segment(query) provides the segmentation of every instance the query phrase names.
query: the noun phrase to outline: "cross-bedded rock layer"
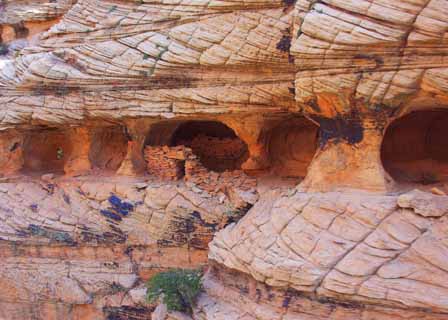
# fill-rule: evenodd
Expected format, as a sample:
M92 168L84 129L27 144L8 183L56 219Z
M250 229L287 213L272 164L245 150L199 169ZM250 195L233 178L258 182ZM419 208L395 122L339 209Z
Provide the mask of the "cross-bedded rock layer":
M445 244L448 207L448 197L415 192L398 196L378 196L340 193L315 194L298 192L293 196L272 194L262 198L238 225L232 225L216 235L211 245L209 257L225 266L251 275L257 280L273 287L289 288L321 298L334 298L339 300L394 307L414 309L422 308L447 313L448 305L446 298L446 254L448 249Z
M134 179L114 181L110 178L105 181L78 180L74 179L1 183L0 189L0 245L1 249L0 276L0 319L30 319L36 317L44 319L97 319L111 307L137 307L144 302L143 282L158 271L175 267L190 268L203 266L207 261L207 245L216 231L225 226L232 218L228 213L231 203L215 198L195 187L191 188L182 183L160 182L145 183ZM86 309L84 316L80 316L82 309ZM151 309L147 306L145 312L149 314Z
M384 0L248 0L154 0L19 0L0 3L0 176L0 256L0 319L150 319L153 306L142 304L142 282L157 271L172 267L193 267L206 264L207 245L214 233L249 210L246 217L222 230L210 244L209 258L214 261L193 317L199 319L444 319L448 318L446 232L448 161L445 142L448 99L448 0ZM169 182L148 175L143 151L180 146L191 144L204 158L196 177ZM244 146L244 156L233 160L231 167L210 157L213 153L227 159L226 137L212 135L225 127L238 145ZM251 178L240 172L206 172L207 163L224 170L244 170ZM211 194L190 182L213 181ZM286 188L277 176L292 178L299 188ZM239 190L237 181L248 180L256 191ZM177 179L183 178L184 163L176 163ZM230 179L225 186L218 183L221 175ZM415 188L431 192L406 192ZM191 138L186 131L201 133ZM244 178L232 180L232 173Z

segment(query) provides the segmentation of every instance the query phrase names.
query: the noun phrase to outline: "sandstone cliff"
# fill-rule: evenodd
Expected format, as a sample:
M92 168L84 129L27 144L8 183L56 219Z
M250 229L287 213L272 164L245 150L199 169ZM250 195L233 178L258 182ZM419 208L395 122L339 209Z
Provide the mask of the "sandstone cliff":
M232 319L448 319L448 150L448 0L321 0L104 0L5 0L0 3L0 279L0 319L151 319L155 306L146 302L144 282L160 271L172 268L205 268L204 287L192 317L203 320Z

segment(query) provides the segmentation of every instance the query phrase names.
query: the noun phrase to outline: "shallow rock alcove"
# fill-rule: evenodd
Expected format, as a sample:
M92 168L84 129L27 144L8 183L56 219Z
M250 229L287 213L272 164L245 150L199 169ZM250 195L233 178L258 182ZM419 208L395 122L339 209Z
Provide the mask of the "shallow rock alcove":
M120 126L114 127L107 127L95 128L91 130L91 145L89 153L89 158L93 168L99 170L106 172L114 172L118 170L126 155L127 149L127 144L128 140L124 132L124 128Z
M67 132L59 129L45 129L28 132L25 136L23 150L23 172L27 174L64 173L64 167L73 149Z
M297 117L284 120L280 122L267 133L268 139L267 143L269 159L271 164L272 172L283 177L305 177L309 166L317 150L318 136L318 127L309 120L303 117Z
M396 182L403 183L415 183L428 185L440 182L448 181L448 141L446 137L448 136L448 111L444 110L433 110L429 111L416 111L394 121L388 128L384 137L381 152L382 161L385 169L392 176Z

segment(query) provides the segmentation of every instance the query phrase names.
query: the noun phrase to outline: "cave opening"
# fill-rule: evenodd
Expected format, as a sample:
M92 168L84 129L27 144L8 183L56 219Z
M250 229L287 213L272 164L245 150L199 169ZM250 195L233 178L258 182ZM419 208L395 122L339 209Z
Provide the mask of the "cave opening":
M170 121L158 123L152 126L145 143L145 155L150 173L154 173L160 176L165 176L164 171L169 176L179 178L183 177L187 172L194 173L198 169L197 162L192 160L197 157L201 166L208 170L216 172L232 171L240 169L242 163L248 158L248 146L237 136L233 130L222 123L217 121L195 120L189 120L187 121Z
M34 131L27 134L24 140L23 153L23 172L29 174L43 174L47 173L64 174L64 167L72 150L72 146L68 134L64 130L56 129L44 129L46 130Z
M188 121L179 125L172 137L170 143L171 146L185 146L192 149L193 154L199 157L201 164L209 170L219 172L237 170L241 168L241 164L248 158L248 146L236 135L234 131L221 122L213 121Z
M91 146L89 152L89 159L92 165L92 168L96 171L100 171L106 173L113 173L117 171L125 158L126 157L128 140L123 127L119 126L113 127L105 127L95 128L91 130Z
M277 176L288 178L305 178L308 168L317 150L318 142L319 127L305 117L293 117L279 122L271 129L267 132L267 141L268 155L271 168L271 172Z
M394 121L390 125L387 129L382 144L381 155L383 166L396 182L403 183L415 183L425 185L430 185L448 181L448 110L432 110L430 111L416 111Z

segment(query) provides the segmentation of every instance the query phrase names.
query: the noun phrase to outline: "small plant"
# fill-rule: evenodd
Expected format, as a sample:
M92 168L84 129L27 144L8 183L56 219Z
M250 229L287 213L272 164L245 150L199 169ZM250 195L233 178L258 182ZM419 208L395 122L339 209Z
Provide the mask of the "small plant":
M56 152L56 156L58 160L59 160L63 159L64 155L64 152L62 148L60 147L58 147Z
M230 218L234 217L238 215L239 215L239 211L231 204L226 204L226 210L224 212L225 215Z
M202 270L196 270L172 269L166 272L162 272L154 276L148 281L146 285L148 289L147 294L147 299L150 303L154 303L160 298L169 311L174 311L187 312L191 314L196 299L202 288Z

